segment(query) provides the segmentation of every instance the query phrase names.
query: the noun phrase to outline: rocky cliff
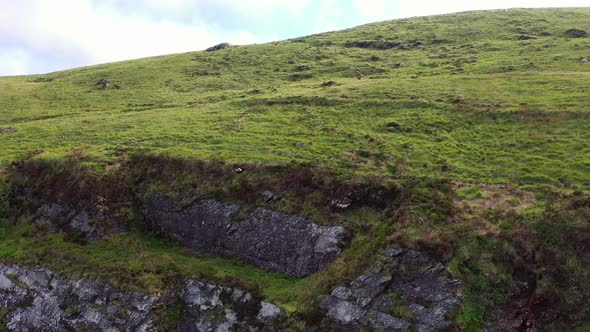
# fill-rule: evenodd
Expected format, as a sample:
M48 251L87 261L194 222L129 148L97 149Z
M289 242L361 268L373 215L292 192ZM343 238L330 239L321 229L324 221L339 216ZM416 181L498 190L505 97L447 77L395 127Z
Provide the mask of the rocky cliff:
M341 248L344 244L345 230L342 226L327 227L320 226L305 218L261 208L253 210L245 220L233 221L240 209L239 205L225 204L212 200L205 200L187 207L183 207L175 201L157 196L142 201L140 210L154 231L179 242L191 249L205 251L229 257L234 257L259 267L272 271L285 273L291 276L303 277L318 271L337 257L341 252Z

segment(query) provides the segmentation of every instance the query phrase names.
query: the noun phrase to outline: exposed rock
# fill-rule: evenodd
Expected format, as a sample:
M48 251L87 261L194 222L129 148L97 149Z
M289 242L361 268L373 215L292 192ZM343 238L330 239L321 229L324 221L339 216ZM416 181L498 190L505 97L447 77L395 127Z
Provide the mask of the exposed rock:
M101 214L99 209L91 205L80 210L67 207L66 206L54 203L48 203L43 205L38 209L35 221L36 223L41 224L46 223L56 230L68 234L78 233L82 235L84 239L88 240L97 238L98 234L98 230L94 222Z
M224 43L226 42L210 47L205 50L208 52L217 51L230 48L231 45L228 43Z
M518 40L532 40L537 38L527 35L520 35L518 38Z
M312 69L308 66L302 65L303 66L299 66L295 68L295 71L299 72L306 71Z
M445 268L420 252L409 250L390 249L386 251L377 267L373 268L367 273L358 277L346 287L337 287L330 295L323 298L319 306L325 310L332 326L336 328L351 329L366 328L392 330L405 330L415 325L416 331L434 331L449 328L452 324L447 317L450 312L461 304L462 296L459 289L459 282L451 279L445 275ZM400 312L406 313L400 316Z
M331 201L331 204L332 208L339 209L343 210L347 208L352 204L352 200L350 198L346 197L342 197L342 198L335 199Z
M268 270L285 273L291 276L303 277L316 272L340 255L345 235L345 229L340 226L330 227L320 226L305 218L260 208L251 212L246 220L232 221L241 209L239 205L223 204L213 200L206 200L184 208L174 200L153 196L142 201L140 209L153 230L194 250L201 250L229 257L234 257Z
M6 308L8 312L6 316L8 329L12 331L77 331L81 330L108 331L153 331L154 318L152 313L157 297L150 297L141 293L118 290L99 282L88 280L69 281L60 279L57 275L47 269L39 268L25 268L0 264L0 307Z
M322 83L322 87L329 87L337 84L336 83L335 81L327 81Z
M387 127L388 131L393 132L397 132L401 130L401 125L395 122L391 122L387 124Z
M179 324L178 331L234 331L257 330L257 326L270 325L280 319L284 313L280 308L272 304L264 302L257 303L251 294L240 290L227 287L218 286L189 279L185 284L180 295L181 300L185 304ZM251 312L254 316L247 314Z
M566 31L565 34L567 37L576 38L580 38L587 37L587 35L588 35L586 31L579 29L570 29Z
M106 89L110 84L107 80L103 78L104 79L100 79L96 84L96 85L100 85L103 89Z
M0 128L0 135L11 133L16 131L16 128L10 127L6 128Z
M158 309L167 305L166 301L174 296L172 289L154 297L142 293L116 289L98 281L86 280L64 280L51 271L43 268L27 268L0 264L0 307L5 309L5 317L8 329L12 331L155 331L159 318ZM192 280L185 280L178 296L182 314L177 327L178 331L255 331L270 325L283 318L283 311L273 304L257 301L250 293L237 289L219 286Z
M586 57L581 57L579 61L583 63L588 63L590 60L590 59Z
M240 174L244 172L244 169L240 167L237 167L234 169L235 173Z
M403 44L397 42L387 41L350 41L345 44L345 48L346 47L367 48L383 50L391 49L394 48L399 47Z
M261 302L261 308L257 316L257 319L267 324L280 320L283 315L283 311L277 306L271 303L263 302Z
M281 195L275 194L274 192L267 190L265 190L262 194L262 198L265 203L271 202L272 201L276 201L281 199Z

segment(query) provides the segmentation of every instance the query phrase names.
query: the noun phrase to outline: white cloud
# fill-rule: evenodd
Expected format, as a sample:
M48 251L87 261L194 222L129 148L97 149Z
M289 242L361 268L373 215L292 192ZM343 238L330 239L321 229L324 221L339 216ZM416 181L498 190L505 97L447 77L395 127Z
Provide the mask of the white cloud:
M234 44L246 44L259 42L258 38L248 31L239 31L229 34L215 30L204 24L190 24L136 15L124 15L110 7L94 7L89 0L62 0L57 1L27 0L18 3L14 2L8 3L0 15L0 50L17 45L20 52L4 53L0 59L2 63L0 74L31 73L32 54L58 54L63 58L71 58L71 65L92 64L202 49L222 41L227 41ZM55 69L48 65L47 70L64 69L60 66ZM181 0L175 0L180 4Z
M399 1L383 0L356 0L356 5L363 19L373 21L379 21L392 19L397 17L399 5L405 1L403 0Z
M19 75L26 72L31 63L31 59L29 55L25 51L17 49L10 50L3 50L0 53L0 73L3 75Z
M426 0L400 0L400 17L406 18L407 17L432 15L474 10L496 9L517 8L532 8L555 7L586 7L590 5L589 0L468 0L448 1Z

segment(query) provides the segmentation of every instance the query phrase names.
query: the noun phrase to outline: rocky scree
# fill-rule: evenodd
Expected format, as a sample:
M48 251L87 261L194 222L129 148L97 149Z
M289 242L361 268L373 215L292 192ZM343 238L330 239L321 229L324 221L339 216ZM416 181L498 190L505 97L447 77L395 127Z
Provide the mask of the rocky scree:
M174 297L172 291L153 296L142 293L117 289L94 280L65 280L46 268L28 268L0 264L0 310L0 324L4 324L11 331L80 331L84 330L99 331L159 331L161 315L157 315L159 308L167 305L166 301ZM248 330L255 331L277 322L283 315L281 309L269 303L259 302L248 292L237 289L214 285L194 280L184 280L178 298L182 313L176 328L181 331L235 331Z
M445 267L441 264L434 261L424 254L411 250L403 250L391 249L385 252L378 265L366 273L358 277L347 286L334 289L331 295L324 297L319 305L325 311L331 326L335 328L354 329L366 328L392 330L408 330L413 326L418 331L436 331L451 327L452 323L448 317L452 310L459 307L462 301L459 282L446 276Z
M268 270L287 274L296 277L304 277L316 272L339 256L344 242L346 231L344 227L338 226L330 227L320 226L305 218L261 208L254 209L245 220L233 221L241 207L236 204L224 204L214 200L205 200L184 208L176 201L158 196L152 196L142 200L140 210L152 230L180 243L193 250L202 250L228 257L238 258L246 262Z

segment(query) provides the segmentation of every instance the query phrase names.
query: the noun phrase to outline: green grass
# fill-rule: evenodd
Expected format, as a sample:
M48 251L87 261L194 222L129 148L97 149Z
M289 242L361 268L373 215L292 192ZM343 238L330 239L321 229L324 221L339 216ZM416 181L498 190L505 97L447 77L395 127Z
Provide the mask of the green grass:
M268 44L236 47L218 52L195 52L102 65L43 75L0 78L0 127L14 127L18 131L0 136L0 162L4 164L26 156L61 157L76 149L104 160L114 159L117 148L135 148L209 160L285 164L293 161L325 164L347 178L365 174L424 176L447 176L469 182L513 183L534 188L546 185L586 190L590 184L590 134L589 103L590 65L578 60L588 54L589 38L567 38L563 33L570 28L590 29L590 9L564 9L560 10L517 10L460 14L384 22L341 31ZM382 40L399 41L410 49L372 50L344 46L349 40ZM122 88L102 90L94 84L103 77ZM402 128L391 133L386 126L393 122ZM294 68L305 64L312 69L299 73ZM534 40L518 41L521 34L535 36ZM337 85L322 87L323 82L332 80ZM312 77L293 81L296 74ZM422 48L409 47L418 41L424 44ZM357 72L363 73L362 81L355 78Z
M85 245L65 241L62 235L50 233L46 234L37 233L30 225L2 227L0 234L0 259L4 262L18 262L22 264L37 264L42 262L70 277L79 278L100 278L120 287L143 290L155 293L165 289L180 276L201 278L212 281L234 281L238 277L245 287L256 290L261 290L264 297L275 301L287 307L297 296L296 287L306 281L260 270L237 260L220 258L212 255L192 253L175 244L156 238L152 235L137 231L116 235L110 238Z

